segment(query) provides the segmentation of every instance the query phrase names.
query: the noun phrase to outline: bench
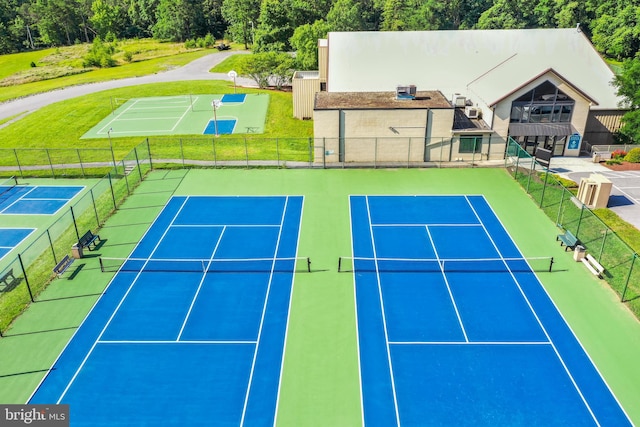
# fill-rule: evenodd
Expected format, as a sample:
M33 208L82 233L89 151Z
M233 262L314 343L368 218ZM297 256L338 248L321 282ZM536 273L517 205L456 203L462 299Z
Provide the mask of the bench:
M556 241L560 240L561 242L561 247L564 243L565 247L565 251L570 248L572 249L577 245L578 241L578 239L568 230L566 230L564 234L561 234L557 236Z
M99 235L94 235L89 229L78 241L78 246L82 248L87 248L90 250L92 250L90 246L93 245L94 249L97 245L97 242L101 240Z
M14 285L16 282L16 277L14 276L13 269L10 269L9 271L4 274L0 278L0 292L5 292L10 290L13 289Z
M74 258L69 255L67 255L53 268L53 272L59 277L72 265L75 260Z
M588 269L594 275L601 278L604 271L604 267L592 256L588 253L581 261Z

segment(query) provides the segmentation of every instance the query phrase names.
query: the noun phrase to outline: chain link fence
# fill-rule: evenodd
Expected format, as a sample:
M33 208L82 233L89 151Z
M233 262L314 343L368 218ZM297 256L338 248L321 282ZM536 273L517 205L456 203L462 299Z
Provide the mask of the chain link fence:
M620 297L621 301L629 306L636 315L640 318L640 261L637 253L599 218L594 212L579 201L572 192L542 166L515 141L511 139L508 146L505 161L507 169L546 214L563 230L568 230L576 236L581 244L605 269L604 278Z
M0 280L4 280L0 286L0 336L29 302L34 302L54 276L53 269L65 256L70 254L71 248L87 230L98 230L140 182L151 168L151 158L146 141L133 149L122 161L110 168L104 177L88 189L61 214L56 221L40 234L23 250L12 259L3 259L0 263ZM52 173L63 170L54 161L68 158L51 156ZM40 153L63 153L63 150L40 150ZM80 160L81 167L87 167L91 160L86 163ZM88 153L83 150L78 150L81 156ZM77 172L79 168L72 168Z

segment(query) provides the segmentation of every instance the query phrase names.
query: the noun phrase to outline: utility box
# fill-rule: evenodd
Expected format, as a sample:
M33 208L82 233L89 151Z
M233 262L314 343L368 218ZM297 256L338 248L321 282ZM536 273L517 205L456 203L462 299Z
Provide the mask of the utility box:
M583 258L585 258L586 252L586 250L584 246L580 245L576 245L574 250L574 254L573 256L575 261L578 262L582 261Z
M83 257L83 247L78 245L79 244L74 244L71 249L72 257L76 259L79 259Z
M593 173L587 178L582 178L579 185L577 199L590 209L603 208L607 207L612 187L612 182L602 175Z

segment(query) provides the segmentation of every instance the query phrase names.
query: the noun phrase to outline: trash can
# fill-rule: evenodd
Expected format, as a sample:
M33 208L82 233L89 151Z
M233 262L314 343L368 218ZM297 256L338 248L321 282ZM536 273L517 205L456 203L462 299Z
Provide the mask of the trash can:
M83 248L77 244L73 244L75 245L72 245L71 251L73 258L78 259L82 258L83 256Z
M584 246L580 245L576 245L574 251L574 260L578 262L579 262L584 258L585 258L586 253L586 249Z
M601 154L597 152L594 152L593 155L592 159L593 163L599 163L601 160Z

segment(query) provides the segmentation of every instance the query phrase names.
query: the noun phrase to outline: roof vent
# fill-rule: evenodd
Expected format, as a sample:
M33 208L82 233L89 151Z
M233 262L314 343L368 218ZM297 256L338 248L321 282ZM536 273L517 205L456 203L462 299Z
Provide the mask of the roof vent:
M415 85L402 86L398 85L396 89L396 99L399 100L414 100L416 97L417 90Z

